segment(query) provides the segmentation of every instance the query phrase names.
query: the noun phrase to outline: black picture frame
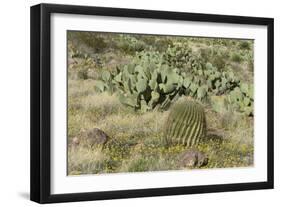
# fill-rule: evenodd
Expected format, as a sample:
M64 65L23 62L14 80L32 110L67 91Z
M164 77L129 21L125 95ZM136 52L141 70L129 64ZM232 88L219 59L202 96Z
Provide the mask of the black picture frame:
M274 150L273 144L274 128L274 62L274 19L268 18L220 15L161 11L95 7L47 4L40 4L31 7L31 42L31 55L30 59L31 65L31 147L30 158L31 159L30 190L30 200L40 203L46 203L114 199L153 196L161 196L185 194L220 192L265 189L272 189L274 186ZM175 20L214 23L225 23L255 25L262 25L267 26L267 61L267 73L268 77L267 92L267 115L267 181L263 182L255 182L231 184L206 185L200 186L176 187L114 191L77 193L69 194L51 194L50 172L51 168L50 152L51 146L50 140L51 118L50 110L51 104L51 87L50 82L51 78L50 69L50 34L51 30L50 15L54 13L60 13L123 17Z

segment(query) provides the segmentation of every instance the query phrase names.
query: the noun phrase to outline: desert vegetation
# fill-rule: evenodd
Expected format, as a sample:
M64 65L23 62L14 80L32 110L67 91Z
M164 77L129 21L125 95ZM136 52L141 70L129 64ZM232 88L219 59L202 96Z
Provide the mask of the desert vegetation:
M74 175L103 173L181 170L215 168L248 167L254 164L254 147L253 122L254 118L253 73L253 40L211 38L149 35L69 31L67 48L68 56L68 175Z

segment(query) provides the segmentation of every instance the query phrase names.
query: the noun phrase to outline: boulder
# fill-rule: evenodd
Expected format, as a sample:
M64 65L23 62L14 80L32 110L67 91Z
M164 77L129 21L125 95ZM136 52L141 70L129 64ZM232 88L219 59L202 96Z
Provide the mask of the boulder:
M191 149L188 150L184 152L180 155L179 163L180 167L195 168L202 167L208 164L208 156L203 153L197 150Z
M97 145L103 145L109 140L109 136L103 131L97 128L92 128L94 129L91 129L85 132L85 140L88 146L92 146L90 147Z

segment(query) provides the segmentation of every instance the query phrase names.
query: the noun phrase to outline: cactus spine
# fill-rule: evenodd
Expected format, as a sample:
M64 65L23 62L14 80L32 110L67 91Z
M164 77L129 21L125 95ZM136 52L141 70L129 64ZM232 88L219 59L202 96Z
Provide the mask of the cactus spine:
M189 101L180 101L173 106L168 117L166 125L166 142L168 146L175 145L184 145L190 147L198 144L203 137L204 139L206 132L206 126L205 113L203 107L197 103L193 101L187 100Z

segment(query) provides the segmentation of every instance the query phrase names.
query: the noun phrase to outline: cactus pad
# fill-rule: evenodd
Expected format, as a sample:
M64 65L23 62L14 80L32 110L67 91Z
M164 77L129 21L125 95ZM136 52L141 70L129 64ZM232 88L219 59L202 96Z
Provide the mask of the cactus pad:
M196 102L189 100L184 99L178 102L172 107L166 123L165 133L166 139L165 138L167 146L176 145L184 145L189 147L197 145L201 139L205 137L206 133L206 125L205 114L204 110L202 106Z

